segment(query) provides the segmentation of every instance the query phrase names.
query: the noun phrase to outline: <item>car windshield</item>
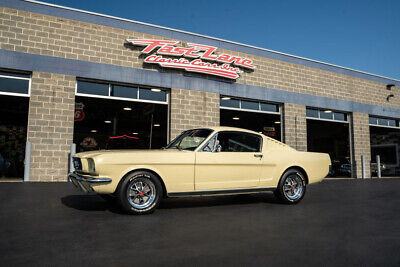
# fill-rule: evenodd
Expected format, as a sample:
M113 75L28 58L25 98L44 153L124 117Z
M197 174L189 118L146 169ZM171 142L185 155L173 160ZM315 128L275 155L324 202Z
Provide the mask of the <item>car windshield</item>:
M196 129L194 130L189 130L184 132L172 141L166 148L166 149L170 149L189 150L194 151L213 131L209 129Z

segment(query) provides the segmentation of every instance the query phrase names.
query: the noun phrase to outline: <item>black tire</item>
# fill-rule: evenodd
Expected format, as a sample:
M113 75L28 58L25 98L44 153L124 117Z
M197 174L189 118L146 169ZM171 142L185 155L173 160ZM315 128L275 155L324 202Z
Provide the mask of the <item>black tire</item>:
M161 183L158 178L150 172L143 171L139 171L127 175L123 179L119 187L116 195L120 204L121 208L126 212L130 214L140 215L144 214L148 214L152 213L156 209L160 202L162 198L163 192Z
M303 173L296 169L288 169L282 176L280 180L277 188L274 192L275 196L283 203L288 204L296 204L300 202L303 198L306 192L306 181Z

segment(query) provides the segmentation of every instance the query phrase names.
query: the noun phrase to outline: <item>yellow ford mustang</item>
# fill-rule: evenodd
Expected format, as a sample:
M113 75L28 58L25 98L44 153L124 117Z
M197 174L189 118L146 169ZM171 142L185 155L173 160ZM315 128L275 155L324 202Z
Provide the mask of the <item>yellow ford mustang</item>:
M206 128L194 129L185 131L171 142L166 148L159 150L104 150L79 153L73 156L73 160L75 171L68 176L74 185L86 192L94 192L100 194L106 198L116 198L123 209L132 214L144 214L153 212L163 197L193 196L249 193L272 191L283 203L298 203L304 196L307 184L320 182L328 173L331 162L328 154L307 152L300 152L280 142L258 133L244 129L225 127Z

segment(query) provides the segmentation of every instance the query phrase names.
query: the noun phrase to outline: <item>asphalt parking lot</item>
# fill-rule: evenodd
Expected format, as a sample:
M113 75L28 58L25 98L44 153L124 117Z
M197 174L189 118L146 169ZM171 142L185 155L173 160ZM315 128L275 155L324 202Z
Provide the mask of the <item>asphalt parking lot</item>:
M400 179L369 180L326 180L317 185L309 186L306 196L300 204L292 206L276 203L271 194L172 199L164 201L154 214L145 216L121 215L121 211L94 195L84 195L67 183L0 183L0 261L2 266L74 266L122 266L157 265L170 266L245 266L400 266Z

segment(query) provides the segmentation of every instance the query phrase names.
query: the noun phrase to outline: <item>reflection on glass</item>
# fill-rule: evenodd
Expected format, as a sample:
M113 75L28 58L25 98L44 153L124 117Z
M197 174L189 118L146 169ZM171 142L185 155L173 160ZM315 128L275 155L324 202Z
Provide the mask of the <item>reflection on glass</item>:
M378 119L375 117L371 117L370 115L369 120L369 124L374 124L374 125L378 124Z
M15 93L28 94L29 92L29 80L16 79L10 78L0 77L0 91L4 92Z
M184 132L176 138L165 148L170 149L171 149L175 148L181 150L189 150L193 151L210 135L213 131L209 129L196 129L192 130L189 130Z
M165 102L166 100L166 92L161 90L153 90L149 89L139 88L139 98L145 100L161 101Z
M333 119L333 113L331 110L330 112L326 111L320 111L320 118L325 119Z
M239 108L240 108L240 101L236 99L220 99L220 106L226 107Z
M167 144L167 127L168 105L164 104L160 104L137 102L122 100L108 99L76 96L74 132L74 142L77 146L77 152L104 149L149 149L151 144L151 148L161 148ZM156 128L154 124L160 124Z
M278 105L273 104L261 103L261 110L263 111L278 112L279 112L279 110Z
M336 112L334 114L334 119L337 120L342 121L346 121L347 119L344 113L340 113Z
M306 115L307 117L311 117L318 118L318 110L312 109L307 108L306 111Z
M394 127L396 126L396 121L394 120L390 120L392 119L388 120L388 125Z
M125 86L116 85L112 85L112 90L111 95L117 97L130 98L137 99L138 92L138 88Z
M108 96L109 94L109 84L96 83L92 82L81 81L77 81L77 91L78 93L87 94L100 95L104 96Z
M379 154L381 165L380 167L381 171L381 176L384 177L392 176L397 177L400 175L400 129L391 128L385 127L374 126L370 126L370 132L371 154L371 175L376 178L378 169L377 167L376 158Z
M244 109L259 110L259 104L258 102L244 101L242 99L241 104L241 108Z

